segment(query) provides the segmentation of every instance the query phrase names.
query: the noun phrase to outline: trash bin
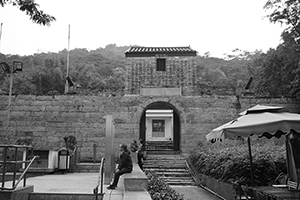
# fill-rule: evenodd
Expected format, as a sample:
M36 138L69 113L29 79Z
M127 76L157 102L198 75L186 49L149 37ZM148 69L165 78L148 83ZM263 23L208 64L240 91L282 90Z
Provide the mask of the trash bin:
M69 169L70 159L69 153L67 149L65 148L63 148L59 150L58 153L58 170L63 171L65 171Z

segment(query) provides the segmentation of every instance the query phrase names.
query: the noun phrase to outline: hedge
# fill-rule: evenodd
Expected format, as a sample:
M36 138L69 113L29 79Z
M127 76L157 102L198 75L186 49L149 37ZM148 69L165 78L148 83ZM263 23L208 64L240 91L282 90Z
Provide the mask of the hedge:
M146 172L146 174L148 178L148 191L152 199L153 200L184 200L184 199L183 195L181 195L169 186L163 179L159 178L157 174L153 172Z
M189 157L193 165L199 173L201 173L217 179L224 182L230 183L235 182L244 185L251 185L251 175L248 145L246 144L240 144L238 145L230 143L219 143L203 145L200 142L199 145L192 150ZM259 143L251 145L253 160L254 186L267 186L275 183L275 180L280 173L286 173L287 170L286 165L286 159L285 146L283 145L278 146L270 143Z

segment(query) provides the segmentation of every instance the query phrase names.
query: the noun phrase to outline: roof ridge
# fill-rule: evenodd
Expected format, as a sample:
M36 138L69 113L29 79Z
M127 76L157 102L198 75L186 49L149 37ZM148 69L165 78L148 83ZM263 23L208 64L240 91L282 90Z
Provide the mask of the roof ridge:
M175 56L181 55L179 56L196 56L197 52L198 51L193 50L190 46L186 46L168 47L141 47L137 46L139 47L130 47L125 53L127 57L127 55L130 57L136 57L137 55L138 54L143 55L147 54L149 56L155 56L155 54L167 54ZM130 53L131 55L131 56L129 55ZM134 54L136 55L133 55Z
M132 46L129 48L192 48L189 46Z

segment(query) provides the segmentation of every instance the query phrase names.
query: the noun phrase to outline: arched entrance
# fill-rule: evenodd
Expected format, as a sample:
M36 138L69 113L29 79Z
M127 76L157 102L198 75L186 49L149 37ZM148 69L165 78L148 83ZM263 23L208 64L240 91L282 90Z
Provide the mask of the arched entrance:
M176 151L180 150L180 119L178 111L172 104L166 102L158 101L159 102L154 102L148 105L143 111L141 115L139 127L140 133L140 138L145 141L150 140L158 140L156 141L164 140L168 140L173 141L174 146L174 150ZM165 127L163 131L159 131L160 127ZM151 134L151 136L148 135Z

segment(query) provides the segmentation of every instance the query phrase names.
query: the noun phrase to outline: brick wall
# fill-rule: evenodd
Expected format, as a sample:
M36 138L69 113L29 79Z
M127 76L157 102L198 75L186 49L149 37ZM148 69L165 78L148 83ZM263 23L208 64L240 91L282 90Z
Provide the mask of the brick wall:
M116 145L123 143L130 144L132 140L139 138L139 124L142 112L146 106L154 102L159 101L167 102L171 104L177 109L180 116L181 130L181 136L180 147L183 153L188 153L190 149L200 141L206 142L204 136L214 128L230 120L243 110L258 104L280 106L285 106L287 111L300 113L300 104L288 99L257 99L250 97L240 99L241 109L237 104L237 100L235 96L209 96L171 97L144 97L136 95L117 97L83 96L24 96L20 95L12 98L12 104L9 123L8 122L8 113L7 108L8 96L0 96L0 143L14 143L20 138L32 138L35 149L50 149L57 150L63 146L63 137L67 135L73 135L77 138L81 153L81 158L85 160L91 160L93 157L93 144L97 145L98 159L104 155L105 141L105 116L112 114L115 120L116 141Z

